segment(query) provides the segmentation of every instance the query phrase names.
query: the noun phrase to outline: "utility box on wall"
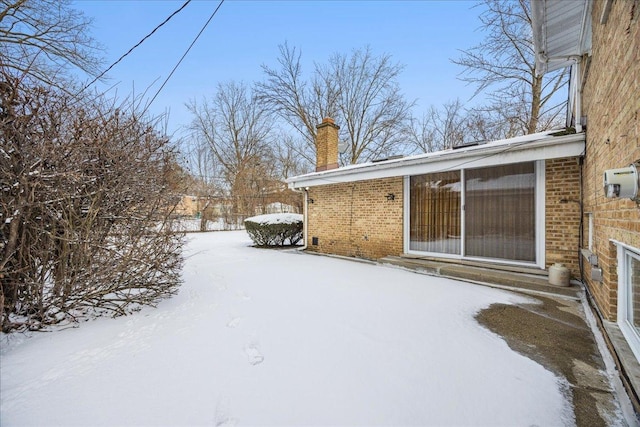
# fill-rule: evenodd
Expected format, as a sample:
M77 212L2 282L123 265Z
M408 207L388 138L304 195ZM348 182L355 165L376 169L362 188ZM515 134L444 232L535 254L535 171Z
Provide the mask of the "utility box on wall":
M624 198L637 199L639 186L638 178L638 170L636 164L632 164L627 167L615 169L605 170L603 179L605 195L609 198Z

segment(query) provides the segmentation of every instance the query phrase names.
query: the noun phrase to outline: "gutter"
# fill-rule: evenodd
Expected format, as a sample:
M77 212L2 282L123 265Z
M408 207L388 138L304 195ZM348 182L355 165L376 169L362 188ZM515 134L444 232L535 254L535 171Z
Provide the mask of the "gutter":
M481 167L494 156L513 156L523 152L536 150L537 154L528 160L548 159L569 156L579 156L584 150L584 133L571 134L560 136L551 136L556 130L537 134L523 136L488 144L481 145L458 150L449 150L390 160L377 163L369 163L353 165L327 171L313 173L293 177L286 180L289 188L293 189L321 185L409 175L417 173L427 173L446 170L450 167Z
M546 3L542 0L532 0L531 2L532 28L534 45L535 63L535 70L536 76L540 76L546 73L548 60L546 53Z

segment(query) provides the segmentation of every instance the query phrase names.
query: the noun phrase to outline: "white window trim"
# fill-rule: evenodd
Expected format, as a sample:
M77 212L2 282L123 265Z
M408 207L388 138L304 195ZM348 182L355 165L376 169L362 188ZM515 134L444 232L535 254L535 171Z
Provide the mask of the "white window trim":
M419 256L435 258L463 260L461 259L493 263L498 263L508 265L545 268L545 247L546 243L545 238L545 196L546 192L545 181L545 160L538 160L534 162L534 168L536 175L536 192L535 196L536 214L536 262L525 262L502 259L472 257L463 255L434 252L416 251L410 249L410 176L404 176L404 204L403 208L404 214L403 241L404 253ZM461 202L461 233L464 237L465 229L464 218L465 212L464 187L465 169L461 169L461 183L462 187ZM461 254L465 254L464 247L464 239L461 239Z
M592 252L593 252L594 248L593 249L594 233L594 217L593 213L590 212L586 214L588 218L588 250Z
M403 193L403 252L407 254L410 253L410 214L409 210L410 204L410 176L406 175L408 176L404 176Z
M629 297L630 287L630 283L628 283L629 274L627 262L627 256L631 256L640 261L640 249L635 248L618 241L611 239L610 241L616 245L617 249L618 298L617 305L617 323L629 346L637 359L640 360L640 336L634 327L627 321L628 317L627 314L630 308L629 305L631 301Z
M460 253L459 258L465 258L466 250L466 244L465 240L462 236L466 236L466 175L466 169L462 169L460 175L460 180L461 195L460 199L461 213L460 222Z
M545 175L546 164L545 160L539 160L535 162L536 182L536 232L536 264L539 268L544 269L546 262L546 179L546 173Z

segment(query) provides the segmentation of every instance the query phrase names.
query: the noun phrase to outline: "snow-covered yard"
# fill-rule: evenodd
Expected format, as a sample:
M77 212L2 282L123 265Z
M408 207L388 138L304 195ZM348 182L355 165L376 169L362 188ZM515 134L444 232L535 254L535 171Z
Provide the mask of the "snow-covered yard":
M540 365L510 350L502 338L481 327L473 318L475 312L496 302L509 303L521 298L504 291L421 275L393 268L287 251L255 249L244 231L189 235L183 287L177 296L126 318L94 320L76 328L37 334L33 338L2 337L0 425L77 425L426 425L573 425L572 407L563 393L565 383Z

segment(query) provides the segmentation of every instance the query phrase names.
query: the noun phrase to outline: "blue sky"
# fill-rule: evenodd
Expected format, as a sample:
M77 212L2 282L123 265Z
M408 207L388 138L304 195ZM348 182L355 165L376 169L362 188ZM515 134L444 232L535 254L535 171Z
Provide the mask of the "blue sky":
M474 1L337 1L276 1L226 0L203 34L150 108L152 115L169 111L169 132L178 132L192 120L184 104L190 100L212 95L218 83L232 80L250 84L263 78L261 65L277 66L278 45L287 42L301 50L305 75L310 75L314 62L325 63L333 52L345 53L369 45L375 54L389 53L394 60L406 66L399 81L406 98L418 100L414 112L418 117L431 105L439 106L456 98L468 102L474 90L456 78L461 68L449 61L459 56L459 50L471 48L483 38L478 16L481 11ZM118 96L123 97L135 90L138 95L150 86L148 98L154 94L219 3L215 1L195 0L131 54L109 72L110 81L96 86L103 89L116 84ZM75 7L94 19L93 36L104 47L105 64L111 64L181 5L182 1L125 0L120 1L80 0L73 3Z

